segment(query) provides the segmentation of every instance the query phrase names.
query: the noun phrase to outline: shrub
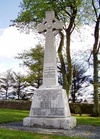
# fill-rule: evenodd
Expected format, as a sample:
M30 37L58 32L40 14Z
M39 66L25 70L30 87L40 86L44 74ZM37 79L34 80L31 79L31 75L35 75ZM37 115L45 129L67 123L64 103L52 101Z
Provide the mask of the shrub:
M23 101L19 100L17 101L1 100L0 103L0 108L12 109L21 110L30 110L31 105L31 101ZM76 114L81 114L79 115L84 114L91 114L92 116L93 112L93 104L83 103L71 103L69 104L71 113Z

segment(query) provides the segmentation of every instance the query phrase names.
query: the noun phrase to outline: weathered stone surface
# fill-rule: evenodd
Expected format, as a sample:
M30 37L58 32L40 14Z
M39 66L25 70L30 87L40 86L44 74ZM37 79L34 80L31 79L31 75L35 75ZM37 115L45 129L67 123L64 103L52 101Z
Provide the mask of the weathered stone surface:
M24 126L29 126L38 127L47 128L62 129L71 129L76 126L76 118L71 116L72 117L62 118L40 118L30 117L24 118L23 123Z
M43 23L38 26L38 31L44 34L46 38L45 45L44 61L43 78L43 85L38 89L34 92L32 103L30 111L29 117L23 119L23 125L26 126L33 126L49 128L55 128L70 129L76 126L76 119L75 117L71 117L68 101L66 93L66 91L59 86L58 83L57 67L56 62L56 54L55 39L55 35L59 32L57 31L63 27L62 22L58 21L55 17L54 15L54 11L50 11L46 12L46 18Z
M61 89L40 89L36 90L33 97L32 104L30 112L30 116L39 117L53 117L51 118L55 117L57 118L60 117L68 117L70 116L70 112L67 96L65 90Z
M33 126L47 128L70 129L76 126L76 118L71 116L67 97L66 92L65 90L61 89L50 89L45 88L47 89L39 89L35 91L32 102L30 113L29 117L25 118L24 117L23 124L25 126Z
M58 21L55 17L54 11L50 11L46 12L46 17L43 23L41 23L38 27L38 32L44 34L45 36L45 45L44 60L43 78L43 86L40 87L50 88L56 86L56 87L59 86L58 83L57 65L56 64L56 53L55 40L55 36L58 32L59 29L62 29L63 25L61 21Z

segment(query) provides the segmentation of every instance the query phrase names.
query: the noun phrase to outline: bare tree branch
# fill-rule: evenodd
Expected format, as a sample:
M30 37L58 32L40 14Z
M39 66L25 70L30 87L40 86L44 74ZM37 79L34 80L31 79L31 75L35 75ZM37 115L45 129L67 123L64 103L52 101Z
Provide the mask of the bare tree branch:
M93 51L91 51L91 53L88 59L88 63L89 62L91 57L93 53Z
M95 5L94 4L94 0L92 0L92 4L96 17L97 19L98 17ZM99 0L99 1L100 1L100 0Z

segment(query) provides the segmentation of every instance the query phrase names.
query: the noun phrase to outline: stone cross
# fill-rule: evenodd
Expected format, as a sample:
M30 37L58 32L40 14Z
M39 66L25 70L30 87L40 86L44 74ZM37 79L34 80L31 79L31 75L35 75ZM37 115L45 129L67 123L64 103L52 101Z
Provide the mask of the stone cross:
M47 88L53 88L58 86L58 78L57 71L56 56L55 38L55 37L59 30L61 30L63 26L62 22L57 20L55 17L55 15L54 11L47 11L46 13L46 17L44 21L39 25L38 26L38 32L44 34L45 36L45 45L44 60L43 78L43 86Z
M56 62L56 49L54 43L55 45L55 36L58 32L60 28L61 30L63 26L62 22L61 22L56 19L53 11L50 11L46 12L46 18L43 23L38 26L38 30L39 32L44 34L46 39L45 40L45 45L44 60L43 79L43 84L40 88L35 90L34 93L31 107L29 117L24 118L23 121L23 126L38 127L46 128L50 128L52 127L56 129L70 129L76 126L76 118L71 116L66 91L59 86L58 83L57 69Z

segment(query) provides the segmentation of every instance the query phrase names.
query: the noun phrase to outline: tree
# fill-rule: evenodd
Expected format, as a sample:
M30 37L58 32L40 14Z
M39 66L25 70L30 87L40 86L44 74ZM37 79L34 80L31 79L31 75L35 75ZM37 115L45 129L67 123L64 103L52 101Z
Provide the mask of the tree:
M79 16L78 18L77 14L79 10L77 10L81 5L82 4L81 0L70 0L66 1L56 0L57 1L49 0L43 0L39 1L33 0L23 0L23 1L20 6L22 10L21 11L17 18L14 22L18 23L20 22L22 24L17 24L17 28L18 26L19 25L23 30L23 26L25 26L24 29L28 26L30 29L31 24L28 24L33 21L34 23L34 25L36 25L41 22L42 22L45 16L45 11L53 9L55 12L56 18L63 21L64 23L64 28L66 39L66 51L68 66L68 73L66 76L65 72L65 68L63 60L62 49L62 43L60 43L60 45L61 49L58 50L59 54L59 56L61 64L63 76L65 76L62 78L66 80L64 80L63 88L67 90L66 91L68 95L68 97L70 92L72 81L72 75L73 69L72 64L70 51L70 47L71 35L73 31L75 28L75 22L78 21L79 21ZM59 34L63 35L63 32ZM76 18L77 16L77 20ZM63 40L63 37L62 38Z
M94 111L93 115L96 116L100 115L99 104L98 96L98 92L99 82L98 84L99 80L98 82L99 74L98 75L99 71L98 73L99 67L99 59L100 43L100 39L99 41L100 35L99 31L100 29L100 10L99 12L100 8L100 0L91 0L92 10L93 21L94 27L93 25L94 33L94 41L93 48L90 55L89 59L89 61L92 56L93 60L93 63L91 65L93 64L93 77L94 93L94 106L93 113Z
M12 71L11 70L7 70L5 73L1 74L0 81L0 88L4 88L2 89L6 91L4 91L5 95L5 99L7 99L9 91L9 90L12 91L12 86L14 79L13 78Z
M24 79L27 81L32 85L34 86L34 83L37 84L37 89L42 83L43 67L43 60L44 50L42 46L40 45L38 45L34 48L32 48L28 51L24 51L23 53L19 53L17 57L15 58L22 59L23 61L23 65L27 67L28 67L28 74L26 78Z
M73 72L73 76L72 85L71 94L72 98L72 102L75 102L76 100L75 96L76 97L75 95L77 92L81 87L84 82L89 81L89 76L85 75L87 70L85 68L83 65L75 64L74 64L73 68L74 66L73 70L74 68Z
M99 106L98 91L98 67L99 69L98 64L98 55L100 47L100 41L99 43L100 39L99 41L100 34L99 36L100 24L100 11L99 13L100 7L100 0L92 0L92 5L95 17L94 16L95 20L94 34L94 38L93 53L93 60L94 74L94 114L92 115L97 116L99 116L100 115Z
M73 62L73 78L72 83L71 94L70 94L72 98L72 102L75 102L76 100L76 94L81 87L82 89L82 85L87 81L89 82L90 81L89 76L90 78L90 75L86 75L87 70L83 63L79 63L75 62L77 63ZM63 83L63 80L61 68L61 64L58 65L59 73L59 82L62 86ZM66 76L67 74L68 70L67 72L68 68L67 63L65 64L66 72ZM87 88L87 85L86 86Z
M24 92L24 88L28 85L27 84L23 79L24 79L24 76L19 73L13 72L14 85L13 83L13 85L14 93L15 91L18 97L18 100L22 98L24 101L25 97L25 94L22 92Z

